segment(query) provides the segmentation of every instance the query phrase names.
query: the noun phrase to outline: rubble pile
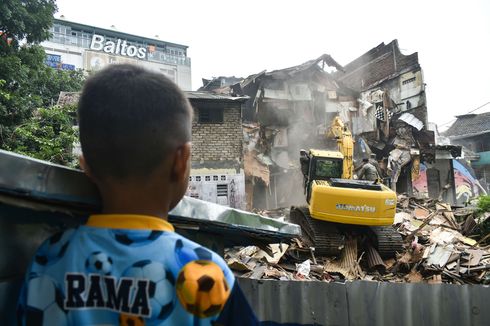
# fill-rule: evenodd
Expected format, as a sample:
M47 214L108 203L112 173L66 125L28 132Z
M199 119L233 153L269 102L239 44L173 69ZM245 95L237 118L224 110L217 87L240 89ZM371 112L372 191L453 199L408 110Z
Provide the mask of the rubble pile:
M478 226L486 219L490 218L490 212L479 212L476 207L452 208L449 204L431 199L418 199L399 194L394 226L404 239L404 251L389 259L382 259L373 247L360 247L356 239L348 238L340 257L321 257L301 239L293 239L290 243L230 248L225 251L225 258L229 266L238 276L255 279L263 279L341 282L348 280L363 280L416 283L490 284L490 234L476 236L480 231ZM288 209L271 211L261 211L260 213L276 218L287 219Z

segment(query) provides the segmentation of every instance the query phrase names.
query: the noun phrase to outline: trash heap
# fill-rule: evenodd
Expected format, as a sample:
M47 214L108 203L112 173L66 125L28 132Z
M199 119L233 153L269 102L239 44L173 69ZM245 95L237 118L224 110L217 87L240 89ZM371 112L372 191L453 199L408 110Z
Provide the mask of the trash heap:
M350 280L362 280L415 283L490 284L490 233L480 227L490 220L490 212L479 212L477 207L453 208L448 204L434 199L418 199L399 194L394 226L404 239L404 251L389 259L381 259L373 247L358 248L357 239L347 239L340 257L320 257L301 239L293 239L290 243L228 248L225 252L225 258L230 268L240 277L256 279L264 279L339 282ZM271 217L287 220L289 213L287 208L273 211L260 211Z

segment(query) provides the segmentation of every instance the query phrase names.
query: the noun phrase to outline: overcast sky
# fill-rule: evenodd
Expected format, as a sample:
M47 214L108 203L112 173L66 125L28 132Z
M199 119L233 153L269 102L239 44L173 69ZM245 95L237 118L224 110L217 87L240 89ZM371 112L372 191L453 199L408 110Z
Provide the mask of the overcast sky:
M214 76L233 76L245 77L265 69L269 71L299 64L327 53L343 66L382 42L388 43L397 38L403 54L418 53L425 79L428 105L429 120L441 125L453 120L454 115L466 113L490 101L490 0L445 1L429 0L392 1L344 0L333 1L295 0L200 1L196 0L157 1L143 0L135 1L97 0L58 0L58 13L54 16L64 15L66 20L108 28L114 24L119 31L150 37L158 35L161 40L187 45L192 62L192 86L194 90L202 85L201 78L210 78ZM475 112L480 113L490 111L490 104Z

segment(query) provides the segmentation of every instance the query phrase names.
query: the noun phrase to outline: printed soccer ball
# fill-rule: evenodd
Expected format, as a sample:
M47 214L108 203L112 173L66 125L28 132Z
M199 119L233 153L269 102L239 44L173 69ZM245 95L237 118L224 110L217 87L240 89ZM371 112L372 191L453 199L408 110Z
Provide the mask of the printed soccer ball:
M176 242L174 252L176 256L177 260L181 267L185 266L189 262L197 260L212 260L212 252L205 248L200 246L193 248L187 247L189 246L184 246L183 240L179 239Z
M116 241L122 244L129 246L143 246L148 244L159 238L164 232L156 230L151 231L141 230L124 231L124 232L115 230L114 233L114 237Z
M91 253L85 262L85 266L89 274L90 273L96 273L104 275L110 275L112 270L113 261L111 257L104 253L99 251Z
M119 325L122 326L144 326L145 324L145 322L143 318L142 317L126 314L121 314L119 317Z
M28 281L28 291L25 315L27 325L67 325L67 315L63 308L63 304L64 298L62 292L48 276L42 275L44 276L35 276Z
M52 236L43 244L34 258L34 260L37 264L44 265L42 266L53 264L63 257L69 245L69 240L76 229L70 229L63 232L56 233Z
M174 291L175 280L171 272L166 271L162 263L147 260L143 260L135 263L126 270L122 276L151 281L150 282L149 291L151 310L151 316L146 319L150 325L153 321L157 324L168 318L175 306L175 289Z
M204 318L218 314L223 308L230 294L230 289L222 270L218 265L211 261L197 260L189 263L183 267L178 276L176 286L177 295L181 303L186 310L194 315Z

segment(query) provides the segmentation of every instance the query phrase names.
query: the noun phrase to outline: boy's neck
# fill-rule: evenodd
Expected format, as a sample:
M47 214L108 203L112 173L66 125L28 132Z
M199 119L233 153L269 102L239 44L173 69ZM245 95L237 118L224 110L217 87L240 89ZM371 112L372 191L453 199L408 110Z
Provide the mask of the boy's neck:
M103 203L102 213L107 214L126 214L147 215L161 218L167 220L170 203L168 194L162 194L162 192L142 187L111 187L108 189L100 189Z

